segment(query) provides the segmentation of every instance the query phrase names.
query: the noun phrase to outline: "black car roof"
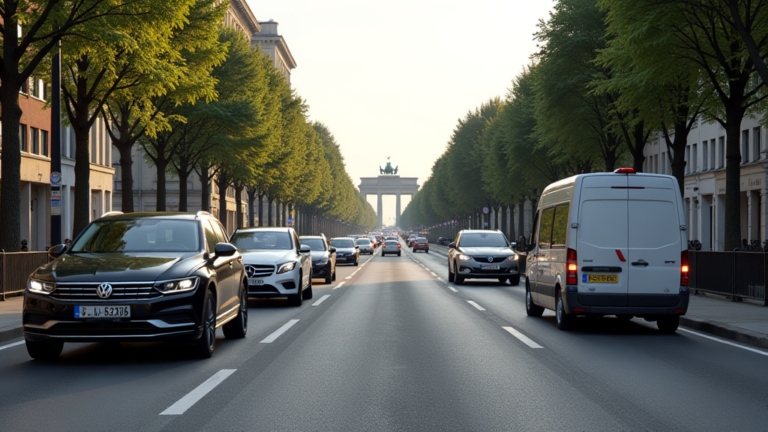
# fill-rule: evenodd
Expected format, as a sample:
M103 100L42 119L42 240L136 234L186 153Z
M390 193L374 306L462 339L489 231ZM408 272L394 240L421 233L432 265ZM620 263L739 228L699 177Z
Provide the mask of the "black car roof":
M145 219L153 218L162 219L195 220L198 216L197 214L180 212L133 212L135 213L113 214L104 216L96 220L132 220L141 218Z

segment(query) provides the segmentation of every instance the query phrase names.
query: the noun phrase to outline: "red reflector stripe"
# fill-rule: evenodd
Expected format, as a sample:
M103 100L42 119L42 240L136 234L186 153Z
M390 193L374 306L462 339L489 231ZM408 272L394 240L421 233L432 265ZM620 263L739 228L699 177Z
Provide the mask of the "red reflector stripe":
M621 262L626 262L626 261L621 251L620 250L616 250L617 255Z
M677 313L685 313L685 310L681 309L675 309L674 312Z
M610 188L615 189L645 189L645 187L633 186L613 186Z
M582 313L585 312L585 309L581 308L574 308L573 311L578 313Z

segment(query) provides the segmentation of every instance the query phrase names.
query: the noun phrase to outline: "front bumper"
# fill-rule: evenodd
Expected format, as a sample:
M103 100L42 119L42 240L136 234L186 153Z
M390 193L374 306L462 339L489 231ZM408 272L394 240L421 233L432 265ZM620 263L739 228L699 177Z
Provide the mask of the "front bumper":
M263 280L263 285L248 285L248 296L252 298L260 298L279 297L291 295L295 295L298 291L300 286L299 279L300 264L298 262L295 268L291 271L285 273L279 274L275 272L268 276L259 276L255 278Z
M130 341L187 341L200 339L202 332L201 316L204 290L199 289L189 293L164 296L150 299L98 301L92 300L60 300L43 295L25 293L23 312L23 330L25 338L33 341L56 340L67 342ZM75 307L80 305L101 306L131 306L131 317L110 319L75 319Z
M339 256L337 254L336 262L338 263L352 263L356 262L358 258L357 255Z
M614 315L621 314L640 316L673 315L685 315L688 309L690 292L687 287L680 290L679 294L651 295L631 294L601 302L599 298L590 299L590 294L576 292L577 286L569 286L565 296L564 306L566 313ZM576 308L584 311L574 312ZM587 302L593 304L583 304Z
M479 264L472 263L466 262L468 263L460 263L459 268L456 274L465 278L483 279L484 278L493 279L501 277L507 277L520 274L519 271L519 267L517 262L509 262L509 266L505 263L500 265L500 269L489 270L481 268Z

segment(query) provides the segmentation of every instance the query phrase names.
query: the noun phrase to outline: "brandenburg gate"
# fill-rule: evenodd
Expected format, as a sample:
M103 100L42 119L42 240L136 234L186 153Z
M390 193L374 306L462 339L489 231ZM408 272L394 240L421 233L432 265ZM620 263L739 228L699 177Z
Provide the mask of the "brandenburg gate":
M377 177L362 177L359 189L363 197L367 199L367 195L377 195L377 204L376 211L378 218L378 226L384 225L382 209L383 205L382 195L396 195L396 226L400 226L400 217L402 212L401 203L401 195L408 195L412 196L416 194L420 187L417 183L418 177L402 177L397 174L397 167L392 168L391 163L387 162L386 168L380 168L380 175Z

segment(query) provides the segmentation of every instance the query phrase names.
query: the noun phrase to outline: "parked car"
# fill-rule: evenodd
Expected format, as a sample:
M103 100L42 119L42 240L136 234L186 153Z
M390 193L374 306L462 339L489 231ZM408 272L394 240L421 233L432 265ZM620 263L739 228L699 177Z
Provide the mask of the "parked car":
M247 276L249 297L263 298L280 297L287 297L289 305L300 306L303 300L312 299L312 275L311 250L309 246L302 245L294 229L281 227L260 227L239 229L232 234L231 241L242 253Z
M337 263L351 263L355 266L359 266L359 258L360 252L358 246L355 245L355 240L348 237L331 238L331 246L336 248L337 259Z
M209 357L213 354L216 328L222 327L226 338L244 338L247 332L247 288L241 254L230 244L220 223L206 211L195 214L173 213L111 213L93 221L75 238L70 247L59 245L48 249L53 261L35 270L29 277L23 308L23 331L29 355L36 359L51 359L59 356L66 342L130 341L188 341L193 343L196 356Z
M412 250L414 252L421 250L422 250L426 253L429 253L429 244L428 239L424 238L419 238L414 240L411 244Z
M394 240L386 240L383 244L381 249L381 253L382 257L388 254L396 254L397 256L401 256L401 245L398 241Z
M318 236L300 236L301 243L310 247L310 253L312 261L312 278L323 278L327 285L336 280L336 249L330 246L324 235Z
M374 254L374 246L368 238L360 238L355 240L355 244L358 248L360 254Z
M678 328L680 317L686 313L689 300L686 218L678 183L673 176L636 173L634 169L622 168L614 172L577 175L549 185L539 200L531 243L521 237L518 247L530 251L527 258L526 311L529 316L541 316L545 308L555 310L558 328L571 329L577 315L615 315L622 320L637 316L656 323L660 331L670 334Z
M449 282L463 284L467 278L484 279L496 279L501 283L509 282L513 285L518 285L520 280L519 265L519 255L510 248L510 244L501 231L481 230L461 230L458 235L456 242L449 244L448 261Z

